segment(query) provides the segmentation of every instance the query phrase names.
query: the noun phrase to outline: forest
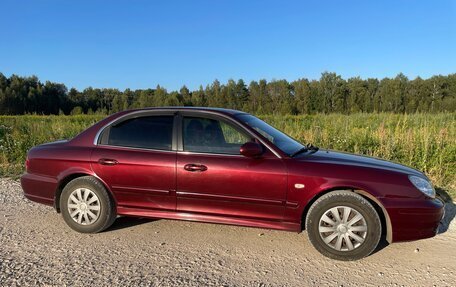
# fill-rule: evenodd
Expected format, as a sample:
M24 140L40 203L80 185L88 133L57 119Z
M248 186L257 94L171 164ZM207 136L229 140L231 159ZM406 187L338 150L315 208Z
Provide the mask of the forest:
M325 71L318 80L300 79L290 82L286 80L268 80L251 81L248 85L242 80L228 80L226 84L215 80L207 86L191 91L185 85L178 91L168 91L158 84L154 89L120 90L112 88L96 88L88 87L81 91L74 88L68 89L64 84L47 81L43 83L35 76L26 77L15 75L7 77L0 72L0 115L11 115L34 114L40 115L63 114L107 114L127 109L158 106L207 106L237 109L256 114L295 115L303 114L334 113L344 114L380 112L399 113L432 113L456 111L456 74L438 75L425 79L421 78L409 79L400 73L396 77L379 79L373 78L364 79L357 77L346 79L335 73Z

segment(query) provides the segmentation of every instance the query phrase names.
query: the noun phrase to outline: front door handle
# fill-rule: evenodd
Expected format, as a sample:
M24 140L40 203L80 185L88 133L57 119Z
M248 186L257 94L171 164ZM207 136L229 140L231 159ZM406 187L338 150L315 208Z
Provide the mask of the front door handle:
M98 163L102 165L113 166L113 165L117 165L118 163L118 161L114 159L112 159L102 158L98 160Z
M206 171L207 169L208 168L204 165L198 164L186 164L184 167L185 170L193 172L198 171Z

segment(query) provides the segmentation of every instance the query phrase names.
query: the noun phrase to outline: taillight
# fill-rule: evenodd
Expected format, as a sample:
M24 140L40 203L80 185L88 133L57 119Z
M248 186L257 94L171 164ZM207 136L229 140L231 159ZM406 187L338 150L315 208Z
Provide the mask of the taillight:
M29 159L27 158L25 162L25 168L27 172L29 168Z

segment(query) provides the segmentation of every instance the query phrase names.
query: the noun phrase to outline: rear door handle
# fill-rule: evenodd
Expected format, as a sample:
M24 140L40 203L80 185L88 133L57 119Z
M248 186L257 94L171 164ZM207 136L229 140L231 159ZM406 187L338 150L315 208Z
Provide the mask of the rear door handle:
M184 169L191 172L199 171L203 172L201 171L206 171L207 169L208 168L204 165L196 164L186 164L184 167Z
M102 165L106 165L110 166L117 165L118 163L118 161L114 159L112 159L102 158L98 160L98 163Z

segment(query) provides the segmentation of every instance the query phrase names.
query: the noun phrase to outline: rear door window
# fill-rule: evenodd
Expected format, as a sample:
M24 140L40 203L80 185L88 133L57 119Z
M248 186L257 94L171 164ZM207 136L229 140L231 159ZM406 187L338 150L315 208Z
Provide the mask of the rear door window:
M129 147L150 149L167 150L172 150L173 116L149 116L147 117L142 117L130 119L119 123L110 127L107 143L108 145Z

